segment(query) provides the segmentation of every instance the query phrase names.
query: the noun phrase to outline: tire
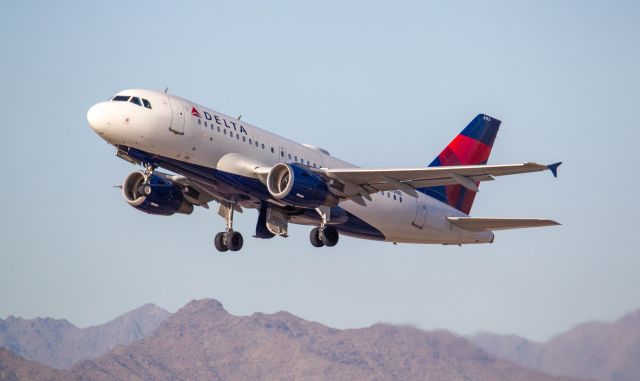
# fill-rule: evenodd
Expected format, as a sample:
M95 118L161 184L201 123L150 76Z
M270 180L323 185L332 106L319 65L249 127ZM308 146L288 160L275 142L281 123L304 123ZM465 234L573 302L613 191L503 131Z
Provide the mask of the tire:
M214 244L216 249L220 252L226 252L228 249L224 242L224 237L225 233L223 232L219 232L221 233L217 233L214 239Z
M335 246L338 242L339 238L339 234L336 228L331 226L326 226L323 231L321 235L322 242L325 246L330 247L331 247Z
M319 236L320 231L319 228L313 228L310 233L310 237L309 235L310 241L312 246L317 247L321 247L325 245L323 243Z
M231 231L227 233L226 242L227 246L230 251L240 251L243 245L243 238L240 232Z

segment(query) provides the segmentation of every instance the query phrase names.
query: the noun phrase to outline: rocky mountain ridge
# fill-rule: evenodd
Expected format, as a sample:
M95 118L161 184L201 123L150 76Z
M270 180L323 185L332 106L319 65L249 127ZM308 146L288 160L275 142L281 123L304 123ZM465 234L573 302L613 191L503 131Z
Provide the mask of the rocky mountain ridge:
M228 313L218 301L208 299L191 302L162 322L158 328L145 338L125 346L119 346L95 359L82 361L68 370L55 370L31 363L8 351L0 351L0 380L9 379L49 380L121 380L125 381L160 380L342 380L428 380L451 381L518 380L537 381L568 380L526 369L488 354L474 346L467 340L445 331L424 331L413 327L378 324L367 328L340 330L304 320L286 312L271 314L256 313L250 316L235 316Z
M552 374L606 381L640 381L640 309L612 322L592 322L580 324L572 329L557 335L545 343L539 343L514 335L499 335L488 333L482 333L471 338L472 342L489 353L529 368Z
M160 323L170 316L169 312L152 304L147 304L136 309L126 313L104 324L85 328L78 328L66 320L47 318L24 319L11 316L4 320L0 319L0 348L6 348L25 359L29 360L58 369L65 369L82 360L93 358L106 353L118 345L125 345L141 339L147 336L157 328Z

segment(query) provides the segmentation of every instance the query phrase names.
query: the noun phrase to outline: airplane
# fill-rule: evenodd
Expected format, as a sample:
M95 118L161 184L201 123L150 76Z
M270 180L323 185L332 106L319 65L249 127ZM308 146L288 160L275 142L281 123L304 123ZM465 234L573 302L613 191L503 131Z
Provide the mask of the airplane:
M560 225L553 220L536 218L490 218L469 216L480 182L490 181L499 176L549 170L555 178L561 162L545 165L533 162L493 165L487 164L501 121L484 114L478 114L428 166L413 168L361 168L333 156L325 149L309 144L300 144L224 114L168 93L141 89L119 91L108 100L97 103L88 110L87 117L90 127L103 139L115 147L116 156L144 169L128 174L121 187L125 201L138 210L154 215L191 214L195 206L207 208L212 201L219 203L218 213L224 220L226 229L215 235L214 246L220 252L241 250L244 241L241 233L233 229L234 213L256 208L258 215L254 238L266 239L276 236L288 237L288 223L311 226L310 241L313 247L335 247L341 235L364 239L401 243L458 245L493 243L495 230Z

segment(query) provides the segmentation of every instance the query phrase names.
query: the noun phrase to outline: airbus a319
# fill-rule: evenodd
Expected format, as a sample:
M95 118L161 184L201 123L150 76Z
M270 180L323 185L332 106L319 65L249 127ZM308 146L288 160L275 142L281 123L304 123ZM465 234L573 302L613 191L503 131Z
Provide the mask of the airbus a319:
M314 247L335 246L342 235L365 239L401 243L438 244L473 244L494 242L494 230L558 225L554 220L534 218L489 218L469 216L480 182L493 180L498 176L550 170L556 177L559 163L547 165L531 162L491 165L487 162L501 122L483 113L475 117L428 166L412 168L361 168L333 156L326 150L309 144L300 144L214 110L165 92L135 89L119 92L109 100L95 104L87 113L89 125L100 137L116 148L116 156L144 168L127 175L122 185L122 194L129 205L148 214L168 216L176 213L191 214L195 206L207 208L214 201L219 204L219 214L225 221L225 230L215 235L214 244L218 251L239 251L243 246L243 236L233 228L234 213L256 208L258 215L254 236L265 240L276 236L287 237L289 223L310 226L310 242Z

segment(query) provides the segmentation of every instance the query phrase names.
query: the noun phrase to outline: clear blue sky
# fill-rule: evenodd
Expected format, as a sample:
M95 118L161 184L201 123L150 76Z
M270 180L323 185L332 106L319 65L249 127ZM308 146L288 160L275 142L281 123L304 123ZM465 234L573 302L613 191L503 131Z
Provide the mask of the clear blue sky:
M2 117L0 251L0 315L65 317L80 327L100 323L149 301L174 311L193 298L216 297L234 314L283 310L336 327L361 327L380 321L415 324L425 329L444 328L463 334L486 330L543 339L586 319L612 319L640 306L640 254L637 247L638 229L640 71L640 3L611 1L451 2L226 2L4 2L0 9L0 113ZM114 151L87 127L86 109L123 88L163 89L168 86L172 92L290 138L328 148L332 154L362 166L424 166L480 111L504 121L489 162L564 161L558 180L546 173L517 176L483 184L471 214L489 216L556 218L562 227L496 233L494 245L454 247L385 244L344 238L335 249L314 250L308 242L308 228L293 227L289 239L250 240L257 215L251 210L238 217L237 228L247 237L242 254L217 254L212 245L213 234L224 227L214 210L198 209L192 216L153 217L127 206L115 186L135 167L114 157Z

